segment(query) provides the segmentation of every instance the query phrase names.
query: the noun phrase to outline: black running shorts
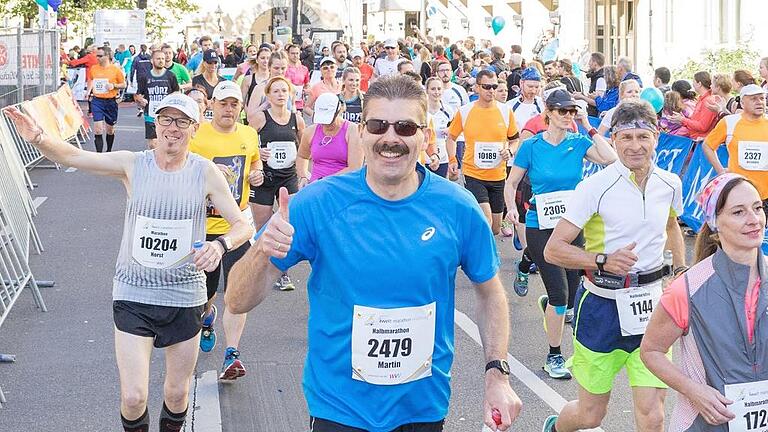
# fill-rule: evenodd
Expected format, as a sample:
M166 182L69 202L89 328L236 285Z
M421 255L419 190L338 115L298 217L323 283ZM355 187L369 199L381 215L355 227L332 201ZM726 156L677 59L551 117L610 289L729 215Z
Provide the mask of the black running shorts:
M504 210L505 205L504 194L504 190L505 180L493 181L486 181L473 178L474 177L465 176L465 188L473 194L479 203L489 203L491 208L491 213L496 214L501 214Z
M116 328L123 332L138 336L154 338L154 347L163 348L191 339L199 333L202 327L202 315L206 304L200 306L184 308L153 305L135 302L115 300L113 304L113 317Z

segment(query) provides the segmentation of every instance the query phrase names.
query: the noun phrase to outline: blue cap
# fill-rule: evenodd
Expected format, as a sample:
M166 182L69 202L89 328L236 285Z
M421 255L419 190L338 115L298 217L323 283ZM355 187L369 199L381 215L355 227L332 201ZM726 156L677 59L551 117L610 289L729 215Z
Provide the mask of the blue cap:
M524 69L521 74L521 80L526 80L539 81L541 80L541 76L537 69L533 67L529 67L525 69Z

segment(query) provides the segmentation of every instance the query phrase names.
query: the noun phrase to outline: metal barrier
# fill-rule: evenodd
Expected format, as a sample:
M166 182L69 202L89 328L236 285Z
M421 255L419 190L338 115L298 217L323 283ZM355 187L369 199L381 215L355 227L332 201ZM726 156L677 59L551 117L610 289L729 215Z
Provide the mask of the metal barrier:
M25 29L17 27L0 28L0 45L4 46L5 61L0 74L0 107L11 105L54 91L58 88L60 77L59 50L59 37L58 30L31 29Z

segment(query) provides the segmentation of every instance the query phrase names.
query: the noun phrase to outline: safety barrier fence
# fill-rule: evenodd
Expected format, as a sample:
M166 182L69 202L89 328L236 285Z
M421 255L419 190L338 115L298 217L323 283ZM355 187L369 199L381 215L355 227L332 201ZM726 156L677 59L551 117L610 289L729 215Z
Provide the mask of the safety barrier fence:
M0 116L0 328L7 318L13 306L25 288L30 290L36 305L43 312L47 310L39 288L54 284L36 280L29 266L29 252L33 249L39 255L44 249L33 219L38 212L30 192L34 187L28 172L33 168L43 166L44 157L37 149L22 138L12 121L3 112ZM30 100L14 105L35 119L48 134L72 143L81 148L88 134L81 109L74 100L70 89L66 85L53 92L38 96ZM0 354L0 363L14 357ZM6 402L0 388L0 407Z

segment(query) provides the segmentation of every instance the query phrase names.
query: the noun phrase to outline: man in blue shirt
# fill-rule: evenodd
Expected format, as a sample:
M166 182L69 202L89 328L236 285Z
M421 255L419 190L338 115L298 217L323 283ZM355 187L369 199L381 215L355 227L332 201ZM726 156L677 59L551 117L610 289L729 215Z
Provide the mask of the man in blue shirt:
M426 170L417 160L433 133L426 126L426 96L423 88L408 77L395 76L378 79L367 91L361 133L367 164L363 169L311 184L294 197L289 208L287 190L280 190L279 209L258 235L254 247L233 267L225 300L230 311L243 314L260 303L283 272L300 261L309 261L313 268L307 285L310 308L307 354L303 384L314 431L362 431L384 432L404 430L423 432L442 431L450 397L450 367L453 359L454 297L456 269L459 265L475 286L479 301L480 328L486 358L484 423L496 431L492 413L498 409L502 421L497 430L507 430L520 411L521 402L510 386L506 361L509 328L507 299L498 275L499 261L490 227L471 194L456 185Z
M213 43L211 37L206 35L207 36L202 36L199 40L200 50L188 59L186 66L189 71L194 75L197 74L197 70L200 64L203 60L203 54L204 52L213 48Z

